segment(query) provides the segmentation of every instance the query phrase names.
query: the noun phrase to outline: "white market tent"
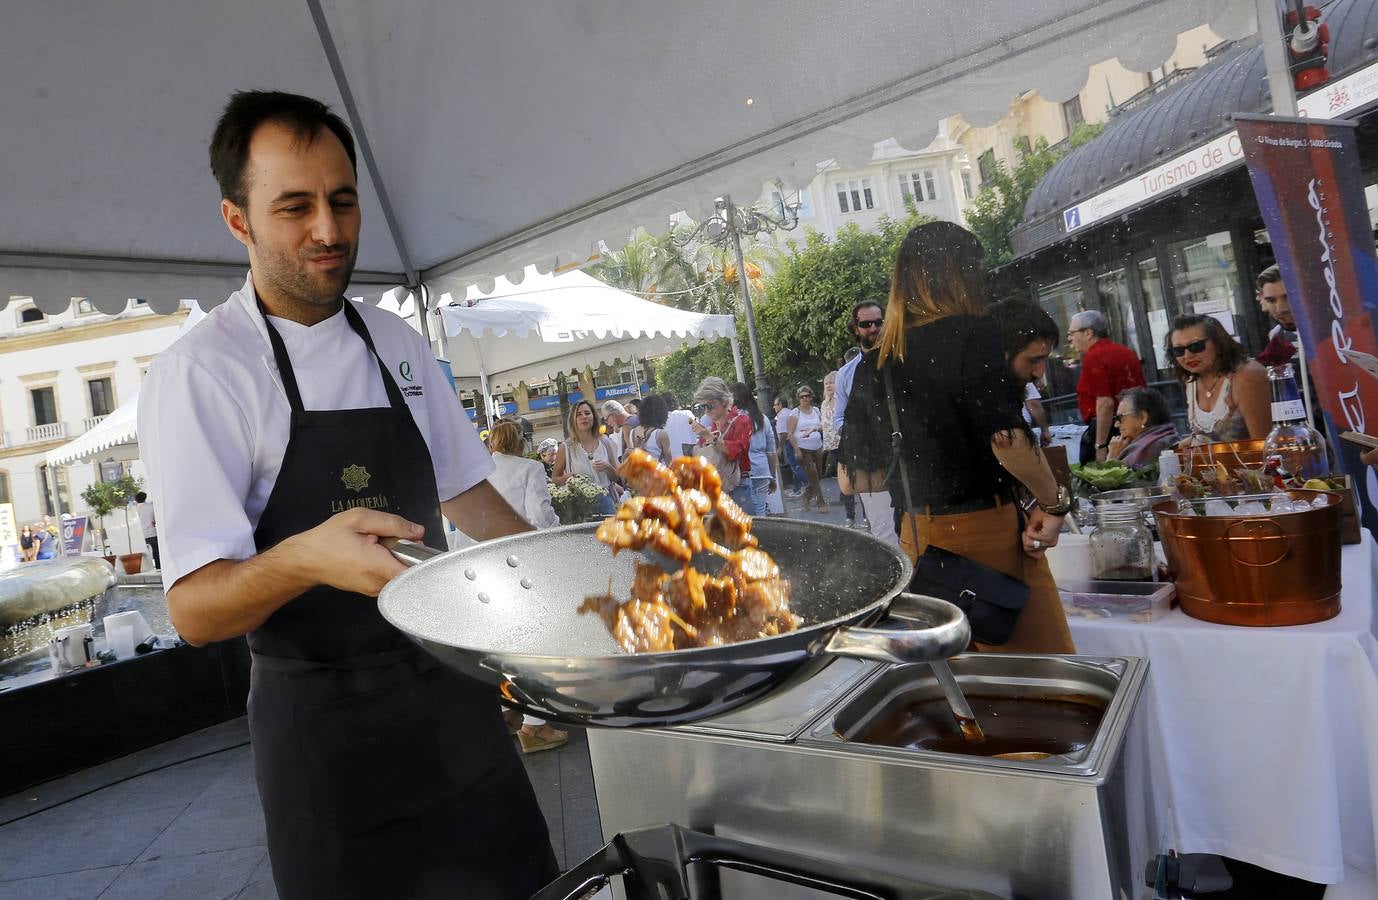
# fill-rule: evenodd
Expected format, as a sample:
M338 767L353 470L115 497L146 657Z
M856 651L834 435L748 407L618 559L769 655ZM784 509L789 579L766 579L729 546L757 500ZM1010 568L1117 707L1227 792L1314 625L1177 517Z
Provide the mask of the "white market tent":
M139 0L105 3L8 3L0 33L0 120L7 125L0 188L0 299L31 295L45 312L64 308L78 295L109 311L136 296L167 313L185 296L216 304L243 280L243 252L218 220L218 192L209 176L206 147L217 114L231 91L252 87L290 90L319 97L347 115L360 139L360 179L365 222L352 294L374 296L395 285L418 286L449 276L493 290L493 277L586 257L600 239L616 248L637 224L655 226L680 209L699 219L724 192L750 203L769 179L798 187L813 177L817 161L864 162L885 137L922 148L945 115L961 114L974 126L990 125L1027 89L1058 102L1076 95L1093 63L1115 56L1131 70L1147 71L1169 57L1177 34L1204 23L1231 39L1255 30L1255 0L830 0L764 0L751 4L642 0L506 3L405 0L381 4L360 0Z
M611 287L581 271L545 276L530 270L518 286L500 278L493 294L487 296L471 285L463 302L440 305L445 343L455 377L479 376L486 397L494 386L540 381L574 369L667 354L689 343L722 338L737 341L733 316L701 314L661 305Z

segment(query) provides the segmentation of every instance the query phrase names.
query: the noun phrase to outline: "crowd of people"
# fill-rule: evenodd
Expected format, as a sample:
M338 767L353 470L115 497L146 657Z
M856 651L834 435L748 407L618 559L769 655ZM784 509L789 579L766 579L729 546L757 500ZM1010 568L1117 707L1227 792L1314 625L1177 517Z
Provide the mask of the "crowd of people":
M19 535L20 561L29 562L54 559L57 554L57 543L60 539L59 527L47 516L43 516L42 520L31 525L27 524L23 525Z

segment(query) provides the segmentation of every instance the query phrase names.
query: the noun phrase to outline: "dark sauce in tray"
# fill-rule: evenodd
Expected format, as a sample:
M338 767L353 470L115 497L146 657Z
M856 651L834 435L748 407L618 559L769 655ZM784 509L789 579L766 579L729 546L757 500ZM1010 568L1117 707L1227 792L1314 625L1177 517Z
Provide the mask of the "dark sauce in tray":
M850 740L855 742L892 747L992 757L1013 754L1053 755L1075 753L1085 748L1093 738L1104 712L1104 703L1099 699L1085 696L1015 697L968 695L967 700L985 736L982 741L972 741L964 737L945 698L939 697L906 704L884 715L866 730Z

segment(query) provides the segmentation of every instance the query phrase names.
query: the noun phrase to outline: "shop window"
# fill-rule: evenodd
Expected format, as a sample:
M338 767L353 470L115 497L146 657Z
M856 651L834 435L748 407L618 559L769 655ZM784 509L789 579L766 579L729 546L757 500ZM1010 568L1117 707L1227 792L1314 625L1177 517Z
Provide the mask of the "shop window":
M1170 361L1165 348L1169 330L1169 315L1162 277L1156 257L1150 257L1137 262L1140 285L1148 322L1152 357L1160 374L1165 377L1171 373Z
M1128 347L1137 354L1142 355L1137 326L1134 316L1134 305L1126 270L1122 268L1097 276L1096 281L1101 309L1110 321L1112 338Z
M43 509L42 513L52 517L58 516L59 512L55 503L49 476L49 468L45 462L35 467L35 474L38 481L39 493ZM57 490L61 500L62 511L69 512L73 511L66 467L58 466L53 468L51 473L57 482Z
M114 405L113 385L110 377L90 379L87 384L90 403L91 417L107 416L113 411Z
M54 387L49 386L30 390L34 419L34 425L39 426L57 423L57 418Z
M1079 95L1063 103L1061 109L1066 132L1069 136L1076 128L1085 121Z
M1061 335L1065 335L1073 315L1085 308L1083 301L1083 282L1080 276L1075 276L1049 284L1040 286L1038 290L1039 303L1056 322Z
M839 204L839 208L842 213L858 212L875 208L871 178L860 178L837 183L836 187Z
M10 479L8 471L4 470L0 470L0 503L12 503L12 496L10 486Z
M973 194L971 177L971 173L969 169L962 169L960 173L960 177L963 191L964 199L969 200L973 199Z
M20 310L18 314L19 325L25 325L41 323L47 320L44 313L35 306L31 305Z
M1173 284L1181 312L1211 315L1217 318L1229 333L1238 338L1240 334L1239 310L1237 305L1239 280L1230 233L1219 232L1207 236L1170 244L1168 248Z
M981 183L983 185L989 183L995 176L997 169L995 157L993 149L988 149L978 157L978 166Z

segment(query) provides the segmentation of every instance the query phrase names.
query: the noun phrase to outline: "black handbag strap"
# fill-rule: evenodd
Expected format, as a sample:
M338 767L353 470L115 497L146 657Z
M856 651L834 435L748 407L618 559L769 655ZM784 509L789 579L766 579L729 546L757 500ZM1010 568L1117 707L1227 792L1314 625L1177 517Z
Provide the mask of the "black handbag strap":
M898 468L905 506L905 515L909 517L912 537L917 548L918 537L917 518L912 497L908 468L903 459L903 438L896 401L890 365L884 365L882 369L891 428L891 466Z

